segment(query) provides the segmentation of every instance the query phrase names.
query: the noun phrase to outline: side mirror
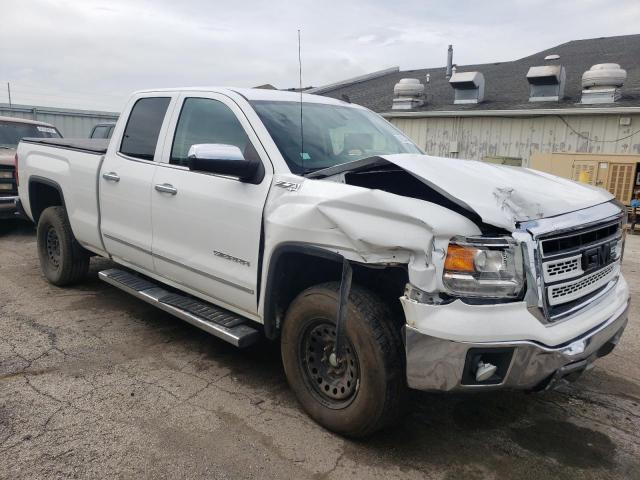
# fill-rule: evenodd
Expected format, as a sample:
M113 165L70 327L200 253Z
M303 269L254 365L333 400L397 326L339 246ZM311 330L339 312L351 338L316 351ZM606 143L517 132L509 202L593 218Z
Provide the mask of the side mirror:
M259 183L263 177L260 173L262 165L259 161L246 160L241 150L237 146L224 144L195 144L190 147L187 157L189 170L200 171L237 177L242 181L253 183Z

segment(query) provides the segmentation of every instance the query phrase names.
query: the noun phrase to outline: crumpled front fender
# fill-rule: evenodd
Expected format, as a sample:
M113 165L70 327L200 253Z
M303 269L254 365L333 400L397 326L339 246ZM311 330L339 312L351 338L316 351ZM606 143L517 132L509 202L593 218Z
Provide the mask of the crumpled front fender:
M353 186L331 181L303 179L292 175L276 177L267 202L264 217L265 241L265 259L269 259L271 254L279 244L293 242L311 245L329 250L353 261L368 264L407 264L410 282L426 291L434 291L438 289L436 270L444 255L439 253L453 235L476 235L480 233L479 227L467 218L437 204L372 189ZM263 267L267 269L268 260Z

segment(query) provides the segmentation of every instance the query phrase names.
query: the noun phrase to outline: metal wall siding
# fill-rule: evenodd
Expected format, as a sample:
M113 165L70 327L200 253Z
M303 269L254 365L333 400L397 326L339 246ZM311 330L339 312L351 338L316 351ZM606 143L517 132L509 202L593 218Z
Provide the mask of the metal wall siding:
M46 122L52 124L61 132L64 137L74 138L88 138L94 126L99 123L116 121L118 117L118 113L89 111L81 110L57 109L48 107L28 106L21 105L10 108L6 105L0 105L0 116L6 116Z
M572 129L557 116L517 117L443 117L421 118L395 118L389 119L429 154L439 156L481 160L484 156L501 156L522 158L527 166L532 153L540 152L545 153L560 152L575 153L640 154L640 114L624 115L631 118L631 126L620 126L620 115L608 114L605 115L587 115L563 117ZM450 153L451 143L457 141L458 153ZM631 138L621 139L632 134Z

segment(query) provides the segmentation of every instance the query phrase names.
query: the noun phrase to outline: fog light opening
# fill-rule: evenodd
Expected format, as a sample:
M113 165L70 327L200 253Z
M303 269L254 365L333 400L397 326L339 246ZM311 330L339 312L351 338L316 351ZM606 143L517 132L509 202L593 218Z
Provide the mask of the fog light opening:
M486 385L497 385L501 384L505 381L513 355L514 348L472 348L467 351L465 365L461 385L468 385L477 386Z
M476 375L475 377L477 382L481 382L485 381L489 379L494 375L497 370L497 366L490 363L484 363L481 359L476 366Z

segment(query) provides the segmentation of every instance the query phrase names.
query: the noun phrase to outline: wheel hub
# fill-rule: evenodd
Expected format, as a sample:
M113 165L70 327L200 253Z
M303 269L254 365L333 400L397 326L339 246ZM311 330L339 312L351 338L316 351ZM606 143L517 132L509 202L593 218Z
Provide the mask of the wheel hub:
M349 400L354 396L357 390L359 379L359 366L355 352L349 341L345 341L342 355L338 357L335 351L336 330L333 324L323 322L314 326L308 330L302 341L301 356L302 363L309 382L320 396L334 402L341 402Z
M60 245L59 238L56 231L54 227L49 227L46 234L46 245L47 255L49 260L51 264L57 268L60 264Z

